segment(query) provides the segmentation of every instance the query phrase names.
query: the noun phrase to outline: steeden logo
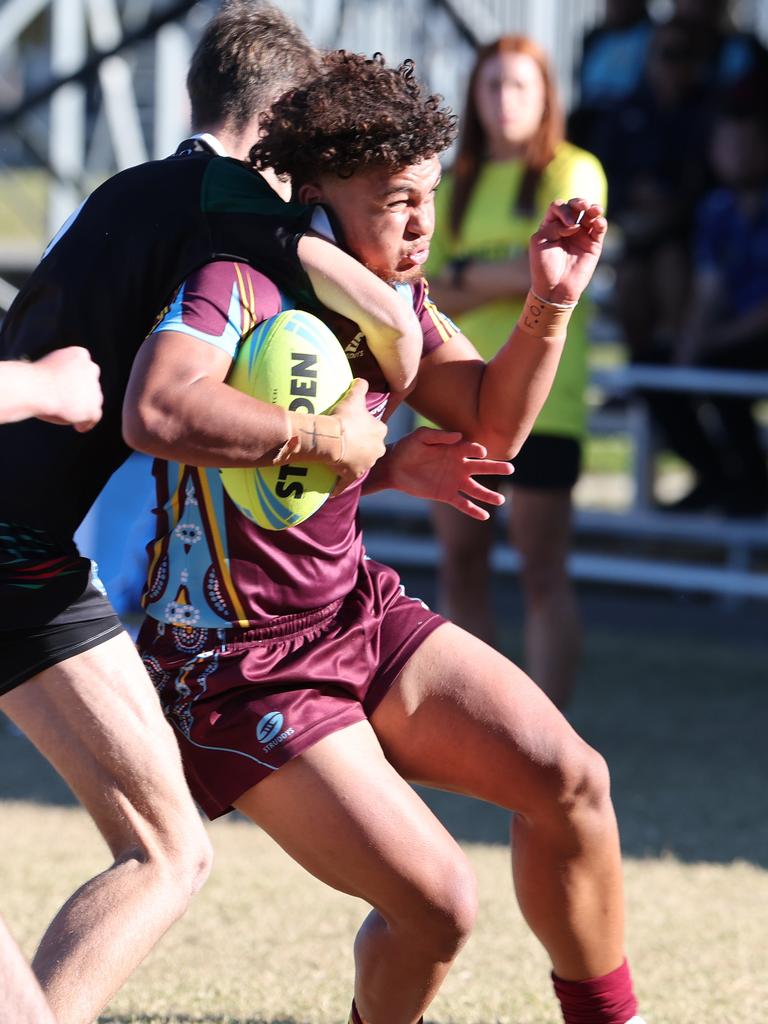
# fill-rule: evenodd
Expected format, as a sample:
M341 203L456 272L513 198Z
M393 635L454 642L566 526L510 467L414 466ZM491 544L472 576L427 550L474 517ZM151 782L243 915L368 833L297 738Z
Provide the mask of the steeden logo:
M275 711L271 711L264 715L257 724L256 735L259 742L266 744L275 736L279 733L282 728L284 720L284 716L279 712Z

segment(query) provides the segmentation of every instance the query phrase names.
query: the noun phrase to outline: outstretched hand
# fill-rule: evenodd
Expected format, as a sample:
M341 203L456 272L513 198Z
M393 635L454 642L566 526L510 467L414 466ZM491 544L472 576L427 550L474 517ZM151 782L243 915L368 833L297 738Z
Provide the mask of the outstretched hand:
M542 299L555 303L572 304L577 302L590 280L600 256L607 228L603 208L578 197L567 202L560 200L551 203L539 228L531 237L529 252L532 291ZM575 223L582 213L580 224Z
M485 475L509 475L513 471L509 462L487 459L487 449L479 443L466 441L460 433L420 427L397 442L388 452L389 472L392 487L418 497L447 503L472 518L479 520L488 520L490 513L475 503L479 501L492 506L498 506L504 503L503 495L482 485L475 477Z

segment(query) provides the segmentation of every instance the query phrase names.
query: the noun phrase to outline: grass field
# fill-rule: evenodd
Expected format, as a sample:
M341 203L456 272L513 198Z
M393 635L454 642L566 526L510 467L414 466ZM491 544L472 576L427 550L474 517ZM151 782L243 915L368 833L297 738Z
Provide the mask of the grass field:
M768 1018L768 972L764 969L768 917L768 829L765 738L768 676L765 605L723 606L593 591L583 595L589 630L588 656L571 719L610 760L625 850L629 950L647 1024L763 1024ZM216 822L210 829L217 857L212 878L189 912L140 968L101 1018L105 1024L218 1022L232 1024L341 1024L351 994L351 940L366 909L357 901L332 892L303 873L264 834L239 818ZM506 816L495 809L443 793L425 796L462 843L478 874L482 903L478 926L427 1018L435 1024L554 1024L560 1019L549 990L546 958L525 928L512 897L506 848ZM28 954L53 911L82 880L108 864L104 847L59 780L21 738L0 730L3 856L0 868L3 913ZM511 582L498 595L508 622L520 621ZM432 598L430 581L417 581L410 589ZM504 644L515 654L519 636L512 627Z

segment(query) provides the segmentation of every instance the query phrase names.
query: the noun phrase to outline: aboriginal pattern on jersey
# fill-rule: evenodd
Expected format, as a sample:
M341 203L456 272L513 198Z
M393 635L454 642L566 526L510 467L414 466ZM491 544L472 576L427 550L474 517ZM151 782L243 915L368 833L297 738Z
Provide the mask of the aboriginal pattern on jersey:
M143 603L150 614L172 628L176 648L190 654L196 654L202 649L207 629L227 625L247 627L249 620L232 578L225 535L220 526L225 520L224 504L225 498L218 471L214 469L198 469L175 463L165 463L166 478L162 486L170 495L162 511L169 528L151 547L149 572Z
M192 709L196 701L204 697L208 689L207 679L219 668L219 650L198 653L174 672L167 671L156 657L144 654L142 659L151 681L162 698L161 702L163 712L166 718L173 722L182 734L191 740L191 731L194 721ZM223 631L220 637L222 643L221 650L226 650ZM159 635L163 635L164 628L161 624Z

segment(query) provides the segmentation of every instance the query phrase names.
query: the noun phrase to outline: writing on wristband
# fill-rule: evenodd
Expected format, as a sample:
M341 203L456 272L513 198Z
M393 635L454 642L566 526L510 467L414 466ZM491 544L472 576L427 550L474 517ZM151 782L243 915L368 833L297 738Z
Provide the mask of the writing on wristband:
M282 465L309 457L315 460L337 465L343 461L346 448L344 426L337 417L328 415L318 416L303 414L294 414L294 434L287 439L278 451L273 460L273 465Z
M542 299L530 290L526 297L521 315L518 321L518 327L523 331L539 339L561 337L565 335L575 305L555 304Z

